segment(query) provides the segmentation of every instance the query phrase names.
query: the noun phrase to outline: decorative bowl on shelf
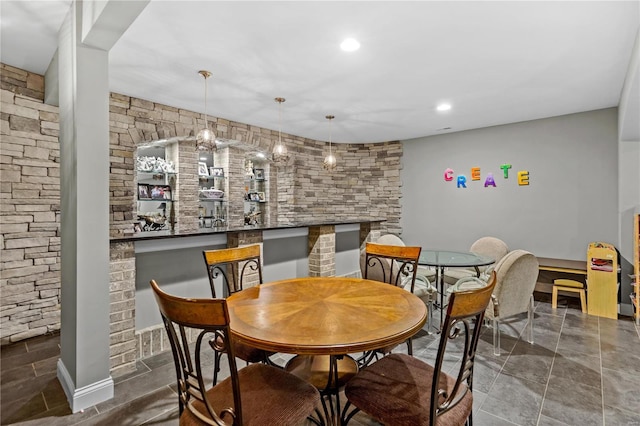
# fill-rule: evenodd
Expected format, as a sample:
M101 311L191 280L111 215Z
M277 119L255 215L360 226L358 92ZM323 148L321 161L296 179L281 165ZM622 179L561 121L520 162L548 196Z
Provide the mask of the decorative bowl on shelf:
M205 199L222 199L224 196L224 191L223 191L216 189L200 189L199 194L200 192L200 198Z

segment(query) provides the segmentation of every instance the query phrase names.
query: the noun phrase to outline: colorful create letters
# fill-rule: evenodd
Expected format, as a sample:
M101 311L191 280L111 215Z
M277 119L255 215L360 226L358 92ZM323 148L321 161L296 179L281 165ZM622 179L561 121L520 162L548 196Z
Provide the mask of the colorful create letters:
M529 185L529 171L523 170L517 172L517 182L519 186L525 186ZM456 176L456 188L467 188L467 179L466 175L460 174ZM492 186L494 188L498 186L494 177L493 173L487 173L484 183L484 187ZM473 167L470 169L471 173L471 181L477 181L481 180L481 171L480 167ZM503 171L503 179L509 179L509 171L512 167L512 164L504 163L498 167ZM449 182L454 180L454 170L448 167L444 172L444 181Z

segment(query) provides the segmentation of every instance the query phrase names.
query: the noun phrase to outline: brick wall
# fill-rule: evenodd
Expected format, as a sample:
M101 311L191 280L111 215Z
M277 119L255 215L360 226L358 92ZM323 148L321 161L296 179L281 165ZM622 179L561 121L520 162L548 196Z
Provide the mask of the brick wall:
M43 77L1 64L2 98L0 166L0 200L1 250L0 290L2 294L0 310L2 344L59 329L60 260L59 255L59 173L58 108L43 104ZM399 142L360 145L338 144L334 146L339 165L331 173L321 167L327 143L284 134L282 138L292 156L287 164L267 166L269 219L274 224L328 219L387 218L380 232L398 232L400 216L400 162L403 148ZM110 97L110 237L117 237L132 229L136 216L135 152L138 146L147 142L181 136L193 136L204 124L202 114L113 93ZM130 285L135 282L134 261L130 252L112 244L111 272L112 276L112 369L131 362L131 347L121 339L130 334L131 317L135 316L134 293ZM197 158L194 142L182 140L171 155L177 157L178 176L175 188L177 228L182 231L196 230L198 225ZM219 138L238 141L269 153L277 141L278 132L209 116L210 126ZM224 156L229 200L229 224L243 224L244 165L243 151L230 148Z

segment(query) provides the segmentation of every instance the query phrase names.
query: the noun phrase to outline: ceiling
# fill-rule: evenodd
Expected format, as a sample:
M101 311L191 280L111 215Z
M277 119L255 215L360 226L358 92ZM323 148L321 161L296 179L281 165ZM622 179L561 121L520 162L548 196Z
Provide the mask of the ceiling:
M151 1L109 52L110 91L198 112L204 113L204 80L196 71L204 69L214 73L208 82L208 115L278 130L278 106L274 97L287 98L282 107L282 132L319 140L329 140L328 114L336 115L331 128L332 141L356 143L401 140L618 106L640 22L640 1L533 2L393 1L284 1ZM56 35L71 1L4 1L0 2L1 24L1 62L44 75L57 45ZM339 45L346 36L359 39L362 48L349 54L340 50ZM442 114L435 107L446 100L453 108Z

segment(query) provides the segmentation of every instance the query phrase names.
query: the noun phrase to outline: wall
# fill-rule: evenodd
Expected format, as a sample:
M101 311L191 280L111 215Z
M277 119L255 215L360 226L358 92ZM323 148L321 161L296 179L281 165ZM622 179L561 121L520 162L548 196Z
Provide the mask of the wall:
M1 92L0 206L1 247L0 272L0 290L2 297L0 319L2 326L0 330L2 344L43 334L60 329L60 239L59 235L60 213L60 153L58 139L58 108L43 104L44 90L44 77L1 64L2 87Z
M592 241L603 241L617 244L618 227L617 196L618 169L617 110L613 108L532 121L404 141L402 180L403 237L407 243L419 244L427 247L466 250L479 237L490 235L503 239L511 249L522 248L542 257L585 260L587 244ZM448 167L470 178L470 167L481 167L481 181L469 182L466 189L457 189L455 181L445 182L443 174ZM517 170L529 170L529 186L518 186L516 176ZM505 162L513 165L508 179L504 179L499 166ZM494 174L497 187L483 187L488 171Z
M2 88L0 179L0 215L2 256L0 260L1 322L0 336L2 345L60 329L60 204L58 122L58 108L43 103L44 81L42 76L0 64ZM335 150L338 157L338 168L330 173L321 168L326 143L284 134L283 139L291 154L291 161L271 175L279 192L270 201L279 203L277 221L285 222L329 219L362 218L387 218L385 229L398 230L400 217L400 164L402 145L398 142L361 145L339 145ZM112 93L109 100L110 198L110 237L119 237L131 229L136 216L136 182L134 158L139 144L160 139L193 135L204 123L202 114ZM126 369L134 366L136 348L131 346L135 325L135 254L132 244L111 243L111 272L111 369ZM176 213L179 217L178 229L182 231L196 230L198 226L198 197L197 154L192 140L179 143L175 155L179 160ZM277 132L209 116L211 126L220 138L237 140L270 152L277 139ZM238 220L242 220L242 197L244 185L235 186L239 209ZM238 155L231 155L230 163L242 168L243 162Z

